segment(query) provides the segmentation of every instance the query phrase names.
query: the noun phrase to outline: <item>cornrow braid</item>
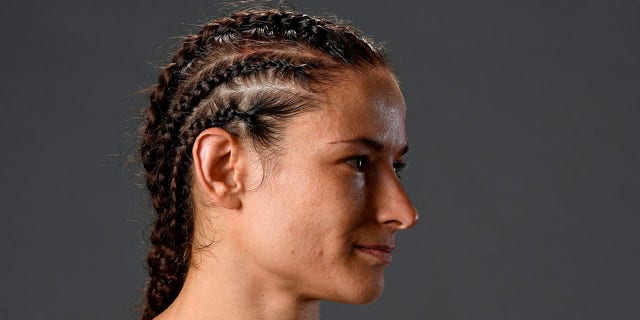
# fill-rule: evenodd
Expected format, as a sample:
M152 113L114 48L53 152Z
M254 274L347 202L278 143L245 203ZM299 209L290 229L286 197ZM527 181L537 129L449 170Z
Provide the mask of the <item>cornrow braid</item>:
M256 122L257 109L253 108L246 112L242 112L237 109L237 103L231 102L230 106L218 110L217 114L207 117L177 134L185 117L196 114L193 110L209 92L224 83L240 77L269 70L283 74L305 75L303 69L308 65L295 65L285 61L274 60L260 61L258 56L249 58L208 74L187 94L177 99L165 117L164 134L159 135L155 149L156 154L163 152L164 156L154 156L149 150L143 160L146 169L154 174L147 174L147 183L152 195L164 195L160 197L152 196L153 204L159 215L151 236L152 249L147 260L151 279L162 276L160 283L148 297L147 304L163 311L166 306L149 299L157 297L169 297L172 301L179 291L188 267L191 233L193 223L191 214L175 214L191 211L189 200L188 173L190 167L189 152L198 134L207 127L224 127L234 119L240 119L247 123L247 128L261 127ZM258 134L261 140L268 140L265 134ZM269 131L263 128L263 132Z
M197 137L206 128L219 127L239 136L243 135L262 147L273 146L286 120L308 109L309 98L324 84L331 82L341 69L365 67L387 66L383 53L353 28L299 13L274 10L240 12L208 23L197 34L187 36L169 64L163 68L149 97L149 106L143 113L142 137L140 151L151 201L157 215L151 234L151 246L147 260L149 275L145 305L140 320L153 319L173 302L182 288L190 262L194 224L190 181L191 159L190 152Z
M290 61L270 59L262 62L262 54L246 57L244 60L238 61L222 69L213 70L209 73L204 74L191 90L180 97L177 104L173 108L172 112L167 116L166 122L181 125L184 121L185 116L190 115L187 111L192 110L217 87L234 79L252 74L265 72L271 70L283 77L292 77L302 78L311 77L305 72L305 68L312 68L312 64L292 64ZM172 116L177 115L177 117Z

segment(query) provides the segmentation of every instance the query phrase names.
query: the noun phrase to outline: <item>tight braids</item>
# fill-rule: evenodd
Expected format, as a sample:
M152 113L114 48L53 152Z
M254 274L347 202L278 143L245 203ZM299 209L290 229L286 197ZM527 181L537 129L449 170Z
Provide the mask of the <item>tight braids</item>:
M313 94L313 86L330 80L340 69L368 66L387 66L383 54L353 28L293 12L267 10L242 12L207 23L197 34L187 36L169 64L163 68L149 97L149 106L143 113L144 119L140 151L152 204L157 214L151 234L151 247L147 260L149 275L145 305L140 320L153 319L174 301L181 289L189 266L194 228L190 188L191 149L198 135L208 127L221 127L236 135L245 135L255 142L267 147L275 140L283 122L302 111L306 105L304 92ZM300 94L290 94L264 85L286 82ZM254 94L245 94L246 88L254 88Z

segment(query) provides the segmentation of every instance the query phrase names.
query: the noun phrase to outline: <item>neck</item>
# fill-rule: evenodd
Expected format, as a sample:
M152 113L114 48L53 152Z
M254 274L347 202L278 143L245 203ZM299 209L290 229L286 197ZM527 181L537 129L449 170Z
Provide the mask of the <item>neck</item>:
M183 319L202 320L215 320L219 319L234 320L255 319L276 320L319 320L319 300L308 300L292 295L283 288L269 282L268 279L248 276L252 274L242 267L225 265L221 260L203 252L201 261L190 267L184 285L175 301L161 314L155 319L160 320L179 320Z

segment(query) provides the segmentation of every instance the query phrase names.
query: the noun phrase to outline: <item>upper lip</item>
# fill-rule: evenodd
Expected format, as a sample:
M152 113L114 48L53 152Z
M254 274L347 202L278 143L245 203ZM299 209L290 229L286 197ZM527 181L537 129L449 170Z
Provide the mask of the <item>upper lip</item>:
M395 245L391 244L390 245L384 244L376 244L370 245L360 244L356 244L355 247L360 248L383 251L387 253L391 253L395 247Z

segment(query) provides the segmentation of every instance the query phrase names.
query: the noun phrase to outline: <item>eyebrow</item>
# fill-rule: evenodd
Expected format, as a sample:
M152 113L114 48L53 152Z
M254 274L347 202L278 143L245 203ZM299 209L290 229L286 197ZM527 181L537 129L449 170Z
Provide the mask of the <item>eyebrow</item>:
M337 141L329 142L329 144L344 144L342 143L351 144L355 144L362 145L366 147L370 148L378 152L384 149L385 145L381 142L372 138L362 137L363 138L358 138L346 140L341 140ZM405 145L401 151L399 155L402 156L409 152L409 145Z

